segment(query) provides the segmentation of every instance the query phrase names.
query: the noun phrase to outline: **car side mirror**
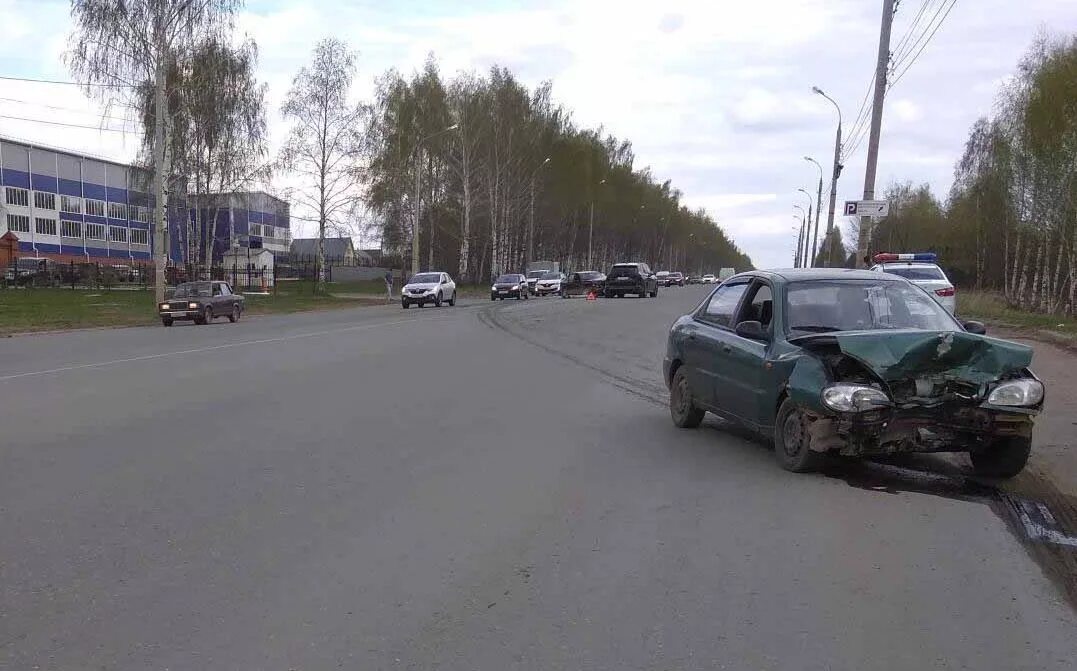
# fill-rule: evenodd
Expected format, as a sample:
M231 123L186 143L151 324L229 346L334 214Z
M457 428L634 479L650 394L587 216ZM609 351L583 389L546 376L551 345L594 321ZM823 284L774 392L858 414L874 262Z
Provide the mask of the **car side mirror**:
M967 332L978 335L986 335L987 331L985 324L979 321L965 321L962 325Z
M765 341L769 341L769 335L764 329L760 321L742 321L735 327L735 332L738 336L752 340Z

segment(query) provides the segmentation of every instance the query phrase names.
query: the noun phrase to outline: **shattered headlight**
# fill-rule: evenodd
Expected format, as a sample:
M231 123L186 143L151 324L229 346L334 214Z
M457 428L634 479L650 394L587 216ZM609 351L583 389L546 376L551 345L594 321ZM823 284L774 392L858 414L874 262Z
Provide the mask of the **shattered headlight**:
M1033 379L1021 379L1002 383L993 390L987 400L988 404L1000 406L1033 406L1039 404L1044 398L1044 389L1042 383Z
M833 410L841 412L863 412L890 405L890 401L885 393L873 387L858 384L838 383L823 389L821 398L824 405Z

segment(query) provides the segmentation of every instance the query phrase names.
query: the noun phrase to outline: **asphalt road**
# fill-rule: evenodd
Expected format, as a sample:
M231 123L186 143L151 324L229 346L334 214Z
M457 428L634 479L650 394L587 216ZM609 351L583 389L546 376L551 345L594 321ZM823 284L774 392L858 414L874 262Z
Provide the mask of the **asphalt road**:
M403 311L394 307L252 319L206 327L140 328L12 338L0 341L0 669L790 669L1073 669L1077 655L1077 616L990 506L965 492L851 485L841 478L781 472L766 445L710 422L693 432L671 426L658 367L668 324L703 297L704 287L664 290L657 299L543 300Z

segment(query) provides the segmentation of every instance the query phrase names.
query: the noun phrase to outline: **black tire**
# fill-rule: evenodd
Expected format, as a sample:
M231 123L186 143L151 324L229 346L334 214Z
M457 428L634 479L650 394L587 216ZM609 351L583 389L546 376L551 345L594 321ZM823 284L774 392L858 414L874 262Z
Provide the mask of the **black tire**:
M492 302L497 300L498 297L496 295L492 294L491 293L491 297L490 297Z
M169 327L173 326L174 320L170 317L163 317L162 319L162 323L164 327Z
M457 293L456 295L455 289L454 291L451 298L448 302L449 307L450 306L455 306L456 304L456 299Z
M694 405L686 374L683 365L675 372L671 386L669 404L672 421L678 428L697 428L701 423L706 412Z
M792 400L787 398L783 402L779 409L774 428L774 450L778 463L786 470L799 473L816 470L822 462L823 457L820 453L810 450L805 418L799 408Z
M1019 474L1025 466L1029 458L1031 449L1031 437L1012 436L998 439L984 451L970 453L970 459L977 475L996 478L1011 478Z
M206 306L202 319L202 324L205 325L211 324L214 318L212 307Z
M238 305L233 305L231 314L227 317L231 323L237 322L240 318L240 310Z
M434 302L434 306L437 307L441 307L441 306L443 302L442 294L439 292L435 297Z
M421 309L425 307L425 301L421 300L417 302L420 309Z
M406 298L401 300L401 304L403 309L405 309L405 310L410 308L410 303Z

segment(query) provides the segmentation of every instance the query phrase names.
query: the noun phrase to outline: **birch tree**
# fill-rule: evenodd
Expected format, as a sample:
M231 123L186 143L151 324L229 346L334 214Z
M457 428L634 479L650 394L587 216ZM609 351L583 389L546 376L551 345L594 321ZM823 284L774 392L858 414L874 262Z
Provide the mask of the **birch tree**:
M356 68L356 56L342 41L330 37L318 43L314 50L311 63L297 73L281 107L282 116L293 124L280 154L282 167L291 171L302 184L290 193L297 205L315 213L318 226L317 262L318 266L318 291L325 291L325 234L327 227L341 226L358 195L358 164L361 154L361 124L364 108L348 99Z

